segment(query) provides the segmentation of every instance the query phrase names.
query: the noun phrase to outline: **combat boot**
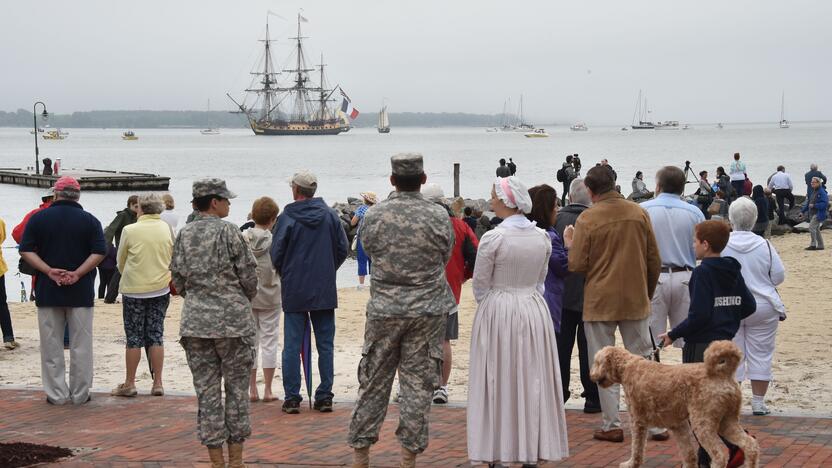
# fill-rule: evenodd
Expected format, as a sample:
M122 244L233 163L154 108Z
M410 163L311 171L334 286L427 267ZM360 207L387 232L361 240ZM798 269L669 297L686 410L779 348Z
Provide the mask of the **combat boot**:
M222 447L221 446L217 448L208 448L209 455L209 459L211 463L211 468L225 468L225 461Z
M228 468L245 468L243 461L243 443L235 443L237 444L228 443L228 449L229 459Z
M354 449L353 461L351 467L354 468L369 468L369 453L370 447L365 447L363 448L358 448Z
M417 454L403 447L401 448L402 459L400 464L400 468L416 468L416 458Z

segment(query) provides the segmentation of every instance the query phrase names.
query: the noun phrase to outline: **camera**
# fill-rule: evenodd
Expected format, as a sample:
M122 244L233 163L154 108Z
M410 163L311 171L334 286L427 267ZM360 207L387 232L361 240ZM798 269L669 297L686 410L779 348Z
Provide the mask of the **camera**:
M691 161L687 160L685 162L685 169L690 169L690 162Z

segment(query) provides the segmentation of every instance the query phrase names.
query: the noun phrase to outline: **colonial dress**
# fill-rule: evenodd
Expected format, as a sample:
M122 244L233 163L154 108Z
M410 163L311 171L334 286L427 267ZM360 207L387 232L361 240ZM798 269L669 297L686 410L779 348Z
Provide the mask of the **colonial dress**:
M474 463L534 463L558 460L568 456L567 434L554 326L542 293L552 246L548 235L520 214L507 217L499 226L482 237L478 252L473 279L474 294L478 304L471 339L467 423L468 458Z

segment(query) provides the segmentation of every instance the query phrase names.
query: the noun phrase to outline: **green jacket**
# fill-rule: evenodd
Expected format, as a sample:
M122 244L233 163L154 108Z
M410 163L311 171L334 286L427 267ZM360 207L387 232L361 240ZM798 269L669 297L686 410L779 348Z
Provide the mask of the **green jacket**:
M128 225L135 223L137 220L137 215L128 208L126 208L116 213L117 215L104 231L106 241L108 245L113 243L114 240L117 248L120 242L120 241L123 228Z

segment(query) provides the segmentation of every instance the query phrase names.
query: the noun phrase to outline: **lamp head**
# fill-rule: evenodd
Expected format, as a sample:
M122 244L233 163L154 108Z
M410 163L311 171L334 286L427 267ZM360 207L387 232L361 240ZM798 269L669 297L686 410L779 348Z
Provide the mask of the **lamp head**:
M41 115L43 121L47 121L49 116L49 114L44 106L44 109Z

